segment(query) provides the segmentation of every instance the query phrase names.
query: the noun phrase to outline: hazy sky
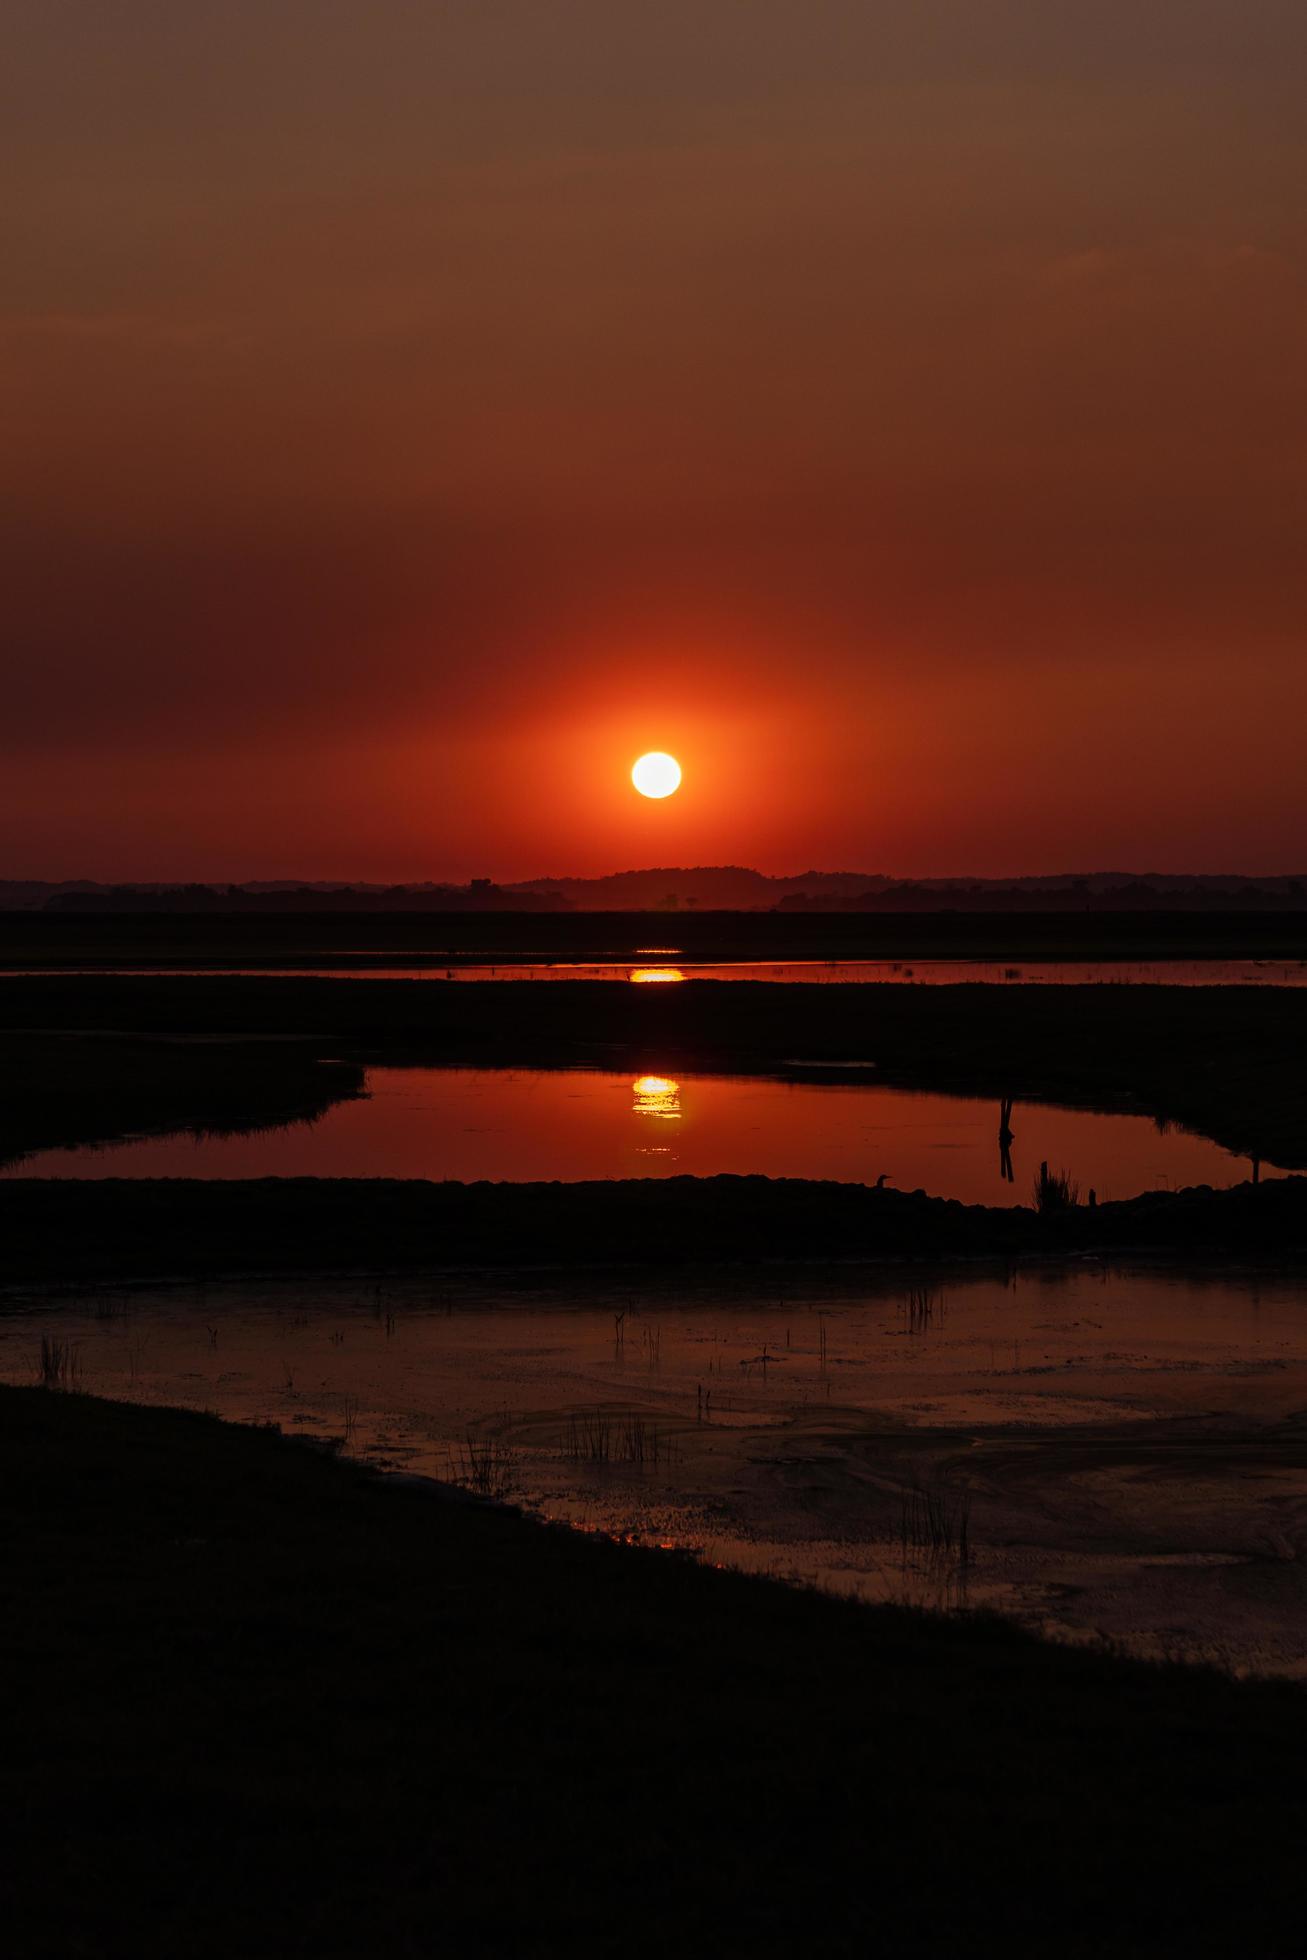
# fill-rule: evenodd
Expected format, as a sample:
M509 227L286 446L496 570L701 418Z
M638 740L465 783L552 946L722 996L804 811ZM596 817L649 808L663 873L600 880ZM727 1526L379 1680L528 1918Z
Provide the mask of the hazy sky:
M995 874L1080 867L1307 870L1307 6L1296 0L8 0L0 29L0 454L3 458L0 875L510 877L684 861ZM625 770L649 746L679 754L686 787L666 805L636 799Z

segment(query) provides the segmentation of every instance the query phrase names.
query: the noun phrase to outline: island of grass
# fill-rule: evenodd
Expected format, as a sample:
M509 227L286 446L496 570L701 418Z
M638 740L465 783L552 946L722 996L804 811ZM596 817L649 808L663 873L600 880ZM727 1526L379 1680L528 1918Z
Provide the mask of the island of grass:
M547 1528L507 1511L382 1478L266 1432L33 1389L0 1389L0 1693L5 1701L0 1895L9 1950L24 1956L151 1955L661 1954L686 1941L707 1952L1176 1954L1296 1951L1305 1906L1299 1785L1307 1706L1300 1690L1046 1645L994 1620L870 1609Z
M142 1134L222 1135L315 1120L335 1103L362 1093L363 1069L343 1061L323 1061L304 1042L132 1036L89 1029L61 1035L25 1030L0 1034L0 1166L42 1149L103 1144Z
M1216 1256L1297 1269L1307 1260L1307 1177L1287 1177L1223 1190L1161 1191L1098 1206L992 1208L856 1184L726 1175L567 1183L473 1183L378 1179L0 1179L0 1225L5 1285L51 1287L296 1273L433 1273L456 1267L495 1269L692 1268L724 1265L920 1262L936 1267L952 1262L1153 1256L1179 1265Z

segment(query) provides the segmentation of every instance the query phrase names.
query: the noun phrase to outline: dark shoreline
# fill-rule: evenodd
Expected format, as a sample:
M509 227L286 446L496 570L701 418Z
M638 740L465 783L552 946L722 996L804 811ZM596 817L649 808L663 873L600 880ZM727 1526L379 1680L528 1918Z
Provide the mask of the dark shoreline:
M338 1059L321 1059L308 1043L289 1041L223 1041L105 1035L89 1029L72 1034L0 1032L0 1168L47 1149L111 1144L128 1136L152 1134L226 1135L314 1121L337 1102L362 1093L363 1067Z
M1301 1689L1047 1644L995 1619L870 1608L539 1525L505 1509L440 1501L439 1488L398 1486L277 1436L204 1417L30 1389L0 1388L0 1691L5 1719L0 1887L10 1942L23 1955L349 1956L409 1952L662 1955L692 1927L708 1948L780 1955L804 1951L818 1925L823 1952L864 1953L869 1935L891 1952L964 1950L977 1936L1012 1954L1214 1954L1295 1951L1304 1900L1298 1782L1307 1718Z
M409 956L477 960L489 954L503 961L634 960L651 943L676 947L690 960L919 959L1036 960L1307 959L1307 909L1159 910L1155 903L1132 910L925 911L900 913L660 911L626 912L257 912L0 912L0 966L172 962L204 964L319 961L327 954L394 960Z
M1216 1192L1206 1187L1052 1214L965 1206L955 1201L853 1185L727 1176L572 1184L471 1184L349 1179L183 1180L0 1180L0 1231L7 1284L105 1284L156 1277L214 1278L252 1272L422 1271L456 1267L585 1269L639 1264L651 1269L762 1262L913 1261L1052 1259L1144 1255L1174 1262L1221 1257L1281 1263L1307 1256L1307 1177L1282 1178Z

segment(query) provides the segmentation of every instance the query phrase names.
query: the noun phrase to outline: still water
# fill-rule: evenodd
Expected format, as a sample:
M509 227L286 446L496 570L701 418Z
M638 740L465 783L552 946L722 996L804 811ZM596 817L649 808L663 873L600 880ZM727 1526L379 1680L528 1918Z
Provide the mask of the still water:
M1041 1160L1107 1201L1158 1188L1242 1182L1249 1166L1206 1138L1160 1127L1147 1117L1022 1104L1012 1113L1010 1151L1000 1149L998 1104L868 1083L854 1085L749 1077L427 1067L370 1069L364 1097L337 1104L315 1122L231 1137L175 1135L135 1139L108 1147L47 1151L26 1159L7 1174L31 1177L366 1177L527 1181L750 1174L874 1183L991 1205L1027 1204Z
M122 1399L187 1406L313 1438L380 1468L465 1482L576 1526L873 1599L990 1606L1067 1638L1106 1635L1139 1652L1183 1654L1307 1677L1307 1279L1210 1273L1185 1277L1091 1265L930 1282L772 1273L510 1285L455 1277L386 1283L305 1280L32 1299L0 1294L0 1379L36 1380L44 1337L68 1345L72 1385Z
M438 956L327 955L292 966L197 966L163 963L145 966L66 965L58 968L0 968L0 977L46 977L75 972L131 977L231 977L483 981L594 981L642 984L664 984L696 980L813 984L1030 985L1307 986L1307 961L1229 959L1150 961L1040 961L1021 963L976 960L723 962L695 964L670 949L650 949L632 959L573 963L520 961L496 964L468 959L458 962Z

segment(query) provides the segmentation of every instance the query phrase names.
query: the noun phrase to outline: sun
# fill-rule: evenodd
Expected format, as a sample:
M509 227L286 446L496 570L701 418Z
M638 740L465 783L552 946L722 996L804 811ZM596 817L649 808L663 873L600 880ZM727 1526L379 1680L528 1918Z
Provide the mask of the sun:
M660 799L670 796L679 788L682 778L681 767L674 757L665 752L653 751L642 755L631 768L631 780L638 792L647 798Z

